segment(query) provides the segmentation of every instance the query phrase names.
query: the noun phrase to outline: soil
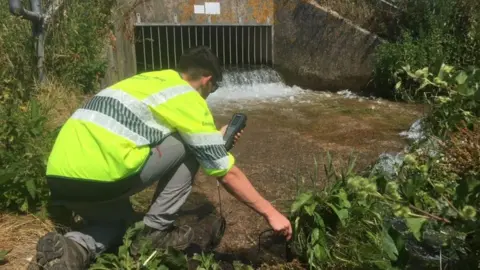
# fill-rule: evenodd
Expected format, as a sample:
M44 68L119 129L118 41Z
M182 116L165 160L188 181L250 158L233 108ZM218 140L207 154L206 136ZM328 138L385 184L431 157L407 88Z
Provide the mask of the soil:
M232 151L236 159L236 163L245 173L260 193L283 213L288 214L289 206L296 196L297 187L307 185L311 188L321 188L324 183L323 168L326 151L332 153L335 165L344 165L352 151L357 157L357 170L363 169L374 161L381 153L401 151L407 142L398 134L409 128L412 123L422 115L423 108L415 105L401 104L384 101L348 99L335 96L320 101L300 103L293 105L289 102L281 102L274 105L257 104L241 111L248 115L248 123L243 136ZM238 260L256 265L265 264L273 265L285 262L285 243L282 239L274 237L269 233L264 233L259 246L259 234L270 228L265 220L253 211L239 202L221 188L222 209L227 222L225 234L220 244L216 249L218 259L231 262ZM8 263L0 267L0 269L25 269L25 262L34 255L36 239L50 229L50 225L33 217L18 217L4 214L0 219L0 249L12 250ZM216 180L198 172L192 194L180 213L179 223L191 225L195 230L198 249L191 252L199 251L207 245L212 223L219 215L219 203ZM134 196L134 207L140 212L145 211L152 196L154 188L152 187ZM218 126L227 124L234 110L223 110L213 110ZM309 177L313 172L315 158L319 165L318 179L312 184ZM6 226L11 226L8 231Z

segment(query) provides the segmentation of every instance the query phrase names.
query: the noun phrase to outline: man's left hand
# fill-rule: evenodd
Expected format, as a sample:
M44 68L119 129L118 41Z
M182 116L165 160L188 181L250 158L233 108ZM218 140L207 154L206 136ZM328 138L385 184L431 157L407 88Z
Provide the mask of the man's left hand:
M233 145L234 147L235 145L240 138L243 133L244 130L243 129L235 135ZM220 130L220 131L223 137L225 134L226 130L228 126L229 125L224 125Z

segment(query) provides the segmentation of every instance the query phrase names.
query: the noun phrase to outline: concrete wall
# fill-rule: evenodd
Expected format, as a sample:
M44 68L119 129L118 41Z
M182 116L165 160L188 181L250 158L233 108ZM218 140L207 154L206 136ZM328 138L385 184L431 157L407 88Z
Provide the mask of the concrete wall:
M188 24L186 23L207 24L210 22L214 24L227 23L238 23L240 19L243 23L260 24L268 23L268 19L273 22L274 10L273 0L184 0L144 0L136 7L135 12L140 13L142 22L165 23L174 23L176 14L178 23ZM202 5L206 2L219 2L221 14L217 15L197 14L194 13L194 5Z
M275 24L274 51L276 68L284 77L289 84L295 84L299 86L317 90L335 90L349 89L353 91L360 91L370 80L373 68L373 54L375 47L382 42L378 37L344 19L334 12L321 7L315 1L295 0L275 0Z
M335 90L348 89L355 91L362 89L370 79L373 68L373 52L376 46L381 43L380 39L367 31L356 26L334 12L321 7L314 1L302 0L221 0L221 15L205 15L193 14L193 4L201 4L206 1L194 0L123 0L116 19L115 31L107 51L110 63L103 85L108 85L136 73L133 27L137 19L136 14L140 12L140 19L142 23L175 23L175 13L179 24L209 24L209 18L212 24L237 24L240 17L244 24L266 24L270 18L274 18L275 27L274 40L274 54L275 66L289 84L294 84L307 88L318 90Z

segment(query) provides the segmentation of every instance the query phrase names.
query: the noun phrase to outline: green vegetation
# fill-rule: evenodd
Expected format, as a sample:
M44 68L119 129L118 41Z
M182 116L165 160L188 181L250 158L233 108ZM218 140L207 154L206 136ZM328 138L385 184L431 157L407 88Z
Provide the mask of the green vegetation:
M437 70L443 62L459 68L466 68L470 66L480 66L480 34L479 30L480 14L480 2L473 0L406 0L398 1L399 11L391 15L395 23L395 28L390 29L387 39L393 42L381 45L377 51L375 75L375 85L379 90L384 92L388 89L393 89L395 82L395 73L399 67L408 65L414 70L426 67ZM415 87L404 86L400 91L382 93L408 100L420 100L425 96L416 96L414 92Z
M99 79L106 65L106 60L102 55L106 33L109 29L110 10L114 1L75 1L61 7L48 26L46 34L46 51L45 64L49 81L43 86L36 84L36 64L30 22L9 14L7 0L1 0L0 19L0 88L0 162L0 190L4 190L0 196L0 209L18 210L22 212L36 211L46 202L49 193L44 180L46 159L51 148L55 134L53 129L47 124L60 116L56 115L62 102L75 103L76 86L86 93L96 91L99 86ZM47 102L39 102L45 92L52 93Z
M142 247L139 258L134 258L130 255L129 251L132 240L135 234L136 233L141 230L143 225L140 223L136 223L133 227L129 228L124 236L123 245L120 247L117 255L111 254L104 254L97 259L96 263L90 267L91 270L110 269L122 269L126 270L143 269L187 269L187 257L181 252L171 249L166 250L162 252L158 252L151 249L149 243L145 243Z

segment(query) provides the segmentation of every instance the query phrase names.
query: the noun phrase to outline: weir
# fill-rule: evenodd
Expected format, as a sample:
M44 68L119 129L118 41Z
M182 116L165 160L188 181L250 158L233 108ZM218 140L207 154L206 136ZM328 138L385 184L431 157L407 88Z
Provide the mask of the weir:
M228 69L239 67L251 66L272 67L274 63L274 9L273 0L236 0L212 1L163 0L159 1L145 0L135 7L134 41L136 73L160 69L175 68L182 53L188 48L201 45L209 47L218 57L222 66Z
M182 25L160 24L148 23L146 24L137 24L135 28L135 41L137 72L143 72L158 69L175 68L179 58L183 53L187 49L194 46L208 46L217 56L224 67L238 67L247 65L264 66L273 66L274 61L273 56L273 25L242 25L236 24L208 25L186 24Z

